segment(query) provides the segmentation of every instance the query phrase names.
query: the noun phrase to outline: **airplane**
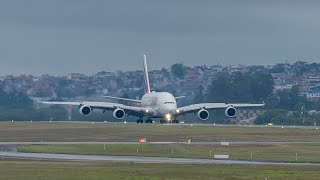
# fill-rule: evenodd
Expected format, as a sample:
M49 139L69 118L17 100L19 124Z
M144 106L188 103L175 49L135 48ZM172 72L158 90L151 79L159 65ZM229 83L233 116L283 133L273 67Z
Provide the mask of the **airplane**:
M208 103L192 104L187 106L181 107L177 107L177 100L185 96L174 97L171 93L167 92L156 92L150 90L150 86L147 65L146 55L144 55L144 75L145 93L140 100L124 98L109 96L103 96L106 98L115 99L133 102L141 104L138 106L131 106L119 103L105 102L93 102L89 101L77 102L39 102L43 104L56 105L69 105L78 106L80 114L85 116L89 116L94 109L101 109L103 112L108 111L113 111L113 115L115 119L122 120L126 114L137 117L139 118L135 121L138 123L144 123L143 118L145 118L145 123L153 123L152 118L160 118L160 123L179 123L177 117L183 115L190 113L196 114L199 119L204 121L209 118L209 114L208 110L215 109L225 109L225 115L230 118L234 118L238 112L236 108L251 107L263 107L266 103L258 104L250 104L228 103Z

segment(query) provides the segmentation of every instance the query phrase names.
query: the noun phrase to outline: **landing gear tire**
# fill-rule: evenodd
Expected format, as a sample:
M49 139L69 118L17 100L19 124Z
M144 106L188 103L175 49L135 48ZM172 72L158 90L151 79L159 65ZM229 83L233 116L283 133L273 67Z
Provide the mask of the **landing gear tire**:
M143 119L139 119L135 121L138 123L139 125L139 123L143 123Z
M172 123L174 123L178 124L179 122L179 120L173 120Z
M152 123L152 119L149 118L145 120L145 123Z

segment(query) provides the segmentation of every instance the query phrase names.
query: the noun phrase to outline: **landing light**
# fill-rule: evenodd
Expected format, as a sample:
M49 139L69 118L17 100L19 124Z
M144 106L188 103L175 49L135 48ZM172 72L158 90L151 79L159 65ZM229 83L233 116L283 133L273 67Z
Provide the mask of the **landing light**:
M145 112L148 113L149 111L150 110L146 109Z
M178 109L176 109L176 113L180 113L180 110Z
M166 114L165 116L168 121L172 120L171 119L171 114Z

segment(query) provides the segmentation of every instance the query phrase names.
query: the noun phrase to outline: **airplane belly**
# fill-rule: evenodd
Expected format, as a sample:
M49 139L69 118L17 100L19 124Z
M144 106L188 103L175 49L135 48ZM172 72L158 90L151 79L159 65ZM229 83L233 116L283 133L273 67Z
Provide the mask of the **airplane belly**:
M175 114L175 112L177 108L174 106L165 106L160 108L159 109L158 114L162 116L162 117L166 115L167 114L171 114L171 115Z
M152 108L155 110L153 111L154 113L148 117L153 118L161 118L165 117L166 114L170 114L173 115L176 109L177 108L170 108L164 107L166 108L160 107L156 107L158 108Z

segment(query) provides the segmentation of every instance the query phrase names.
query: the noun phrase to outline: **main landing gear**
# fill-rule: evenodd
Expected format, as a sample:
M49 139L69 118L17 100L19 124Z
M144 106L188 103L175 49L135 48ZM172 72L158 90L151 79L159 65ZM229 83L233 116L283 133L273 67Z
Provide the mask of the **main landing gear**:
M153 123L152 119L149 118L145 120L145 123ZM143 123L143 119L141 118L140 118L136 120L137 123L140 124L138 123Z
M153 123L152 119L149 118L145 120L145 123Z
M179 122L179 120L175 119L171 121L173 122L171 123L175 123L178 124Z
M167 123L169 124L170 122L170 121L168 122L166 120L162 119L160 120L160 124ZM172 125L173 124L175 124L179 123L179 120L175 119L171 121Z

